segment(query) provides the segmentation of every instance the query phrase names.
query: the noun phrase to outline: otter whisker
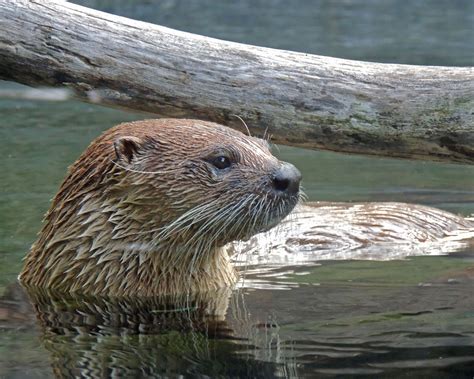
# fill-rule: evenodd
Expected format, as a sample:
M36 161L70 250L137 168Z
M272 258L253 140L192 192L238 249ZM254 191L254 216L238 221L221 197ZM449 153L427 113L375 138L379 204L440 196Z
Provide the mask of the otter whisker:
M308 197L304 190L303 186L300 186L300 190L298 196L298 202L306 202L308 199Z
M247 211L254 200L256 196L252 195L248 195L245 199L242 199L237 213L227 220L227 225L232 221L233 227L227 232L230 234L248 234L246 233L242 233L243 229L242 224L242 220L244 221L244 225L248 217L245 216L249 213ZM241 213L240 217L236 216Z
M247 133L249 137L253 137L252 136L248 127L244 120L239 116L234 114L230 115L233 116L237 118L242 122L246 129Z
M225 209L225 211L220 211L220 215L218 216L217 220L211 219L199 229L195 236L199 236L201 234L206 231L207 226L214 224L215 225L219 225L219 220L224 218L225 222L220 228L220 229L216 231L216 234L220 233L222 229L223 229L230 223L234 221L234 217L239 211L242 207L241 202L244 200L240 200L240 201L232 206ZM249 195L247 198L251 196Z
M206 208L212 205L212 203L205 203L190 209L190 210L171 223L161 227L140 232L139 234L147 234L155 232L162 232L164 237L166 231L172 232L174 229L179 230L179 228L191 219L196 221L198 220L191 217L196 213L201 216L199 218L204 218L208 216L205 212Z
M212 216L212 211L214 207L212 202L194 208L182 216L181 222L177 222L167 226L154 238L154 244L159 246L163 245L159 254L166 255L170 255L170 253L173 249L173 246L178 242L176 238L172 244L166 244L166 242L174 231L179 230L178 227L188 221L196 213L201 212L201 218L193 218L193 223L188 225L181 230L188 230L191 226L207 216ZM162 265L160 268L161 273L160 277L168 273L173 265L179 266L181 264L171 259L163 259L169 262L167 265ZM186 254L180 254L179 256L181 261L186 260ZM184 246L187 247L189 243Z
M241 230L243 229L239 220L245 217L238 217L239 213L244 212L247 203L251 203L253 200L251 194L238 203L231 209L227 209L224 213L227 215L224 219L225 222L211 235L209 242L212 244L226 229L226 233L232 235L240 228ZM196 263L201 264L205 256L203 256L202 251L198 251L199 255L200 256L196 255ZM229 229L227 229L228 225L232 223L232 227ZM228 212L232 212L230 216ZM204 230L207 228L201 228Z
M232 206L227 207L220 215L217 219L213 219L209 220L206 224L202 225L190 240L190 243L194 238L199 240L199 236L204 234L202 233L207 232L207 226L210 224L215 224L219 225L220 219L224 219L224 224L218 229L213 232L206 240L208 244L212 244L220 235L222 230L233 220L235 215L240 209L240 205L241 204L237 203ZM196 250L194 253L192 264L202 255L202 250ZM209 222L212 220L214 223Z
M258 229L257 222L259 221L259 217L261 220L263 217L263 225L265 222L266 213L264 212L265 206L265 204L269 202L268 197L266 194L263 198L259 199L257 199L257 204L253 210L253 219L252 230L254 230Z
M213 209L217 207L207 207L206 211L214 211L209 215L209 221L205 225L200 227L196 233L189 239L184 246L188 251L192 251L192 257L190 267L190 272L191 272L197 257L203 255L205 250L210 250L212 246L210 246L215 238L211 234L211 238L205 240L208 242L206 248L201 247L202 242L198 237L200 232L205 231L208 224L212 224L211 220L214 220L214 222L219 222L213 218L214 214L220 209ZM233 207L229 206L225 212L221 212L220 217L224 218L232 209ZM195 224L197 220L195 218L194 223Z
M268 130L269 128L268 124L265 129L263 134L262 139L268 142L268 143L270 142L270 138L269 137L271 136L267 136Z
M171 223L163 227L160 234L158 235L158 239L165 239L170 236L173 232L178 231L188 230L194 225L204 219L208 218L215 212L212 212L214 206L216 205L214 203L210 202L195 207L185 213L177 219ZM193 217L196 213L199 217Z
M261 205L258 198L254 198L251 204L248 204L253 206L249 208L252 210L249 212L249 216L247 221L248 227L249 230L252 231L256 229L256 225L258 218L259 215L261 215Z

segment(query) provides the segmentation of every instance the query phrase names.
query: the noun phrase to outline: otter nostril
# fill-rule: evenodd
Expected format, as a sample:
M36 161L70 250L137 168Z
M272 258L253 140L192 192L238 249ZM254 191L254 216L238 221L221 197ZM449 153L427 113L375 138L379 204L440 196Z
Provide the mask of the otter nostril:
M284 191L288 188L290 184L290 180L285 178L282 178L276 177L273 179L273 183L276 190L280 191Z
M301 179L301 174L299 170L291 164L287 163L282 163L281 167L277 170L273 178L273 185L276 191L285 192L292 194L296 194L299 190L299 186Z

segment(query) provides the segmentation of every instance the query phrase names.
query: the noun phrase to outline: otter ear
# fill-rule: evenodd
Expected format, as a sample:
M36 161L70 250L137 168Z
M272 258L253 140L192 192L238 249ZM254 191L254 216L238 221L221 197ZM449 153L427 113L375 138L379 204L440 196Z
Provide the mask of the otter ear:
M136 137L130 136L125 136L116 139L114 143L114 147L117 159L120 160L126 160L129 164L140 149L142 144L142 140Z

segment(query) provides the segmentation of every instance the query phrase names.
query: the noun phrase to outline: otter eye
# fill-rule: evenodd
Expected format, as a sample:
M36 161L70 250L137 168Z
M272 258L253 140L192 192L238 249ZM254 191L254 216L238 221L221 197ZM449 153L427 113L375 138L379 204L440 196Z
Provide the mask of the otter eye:
M222 170L227 168L230 167L231 163L230 159L228 157L224 156L218 156L217 158L213 159L211 163L217 168Z

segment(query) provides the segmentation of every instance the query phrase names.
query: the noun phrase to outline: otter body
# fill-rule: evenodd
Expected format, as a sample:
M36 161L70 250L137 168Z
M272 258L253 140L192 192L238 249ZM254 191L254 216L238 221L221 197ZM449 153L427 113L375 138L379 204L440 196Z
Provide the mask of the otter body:
M71 167L45 218L42 230L27 257L20 279L25 285L66 291L113 295L150 295L208 290L233 284L236 280L236 274L223 247L231 241L246 239L259 232L266 231L282 220L298 202L300 174L294 166L277 160L270 152L265 141L251 137L217 124L194 120L161 119L135 122L118 125L97 138Z
M474 223L460 217L428 207L394 203L340 204L320 203L300 207L277 228L270 230L288 215L298 202L301 175L293 165L275 159L265 142L217 124L195 120L162 119L135 122L118 125L97 138L71 167L45 218L42 230L27 257L19 279L28 286L92 294L150 296L186 292L204 291L232 285L238 277L228 257L236 251L254 254L268 249L281 255L310 254L313 260L320 258L368 258L382 259L396 250L400 258L423 248L428 243L440 241L459 231L464 238L473 238ZM248 240L236 249L231 241ZM388 253L379 246L390 247Z

